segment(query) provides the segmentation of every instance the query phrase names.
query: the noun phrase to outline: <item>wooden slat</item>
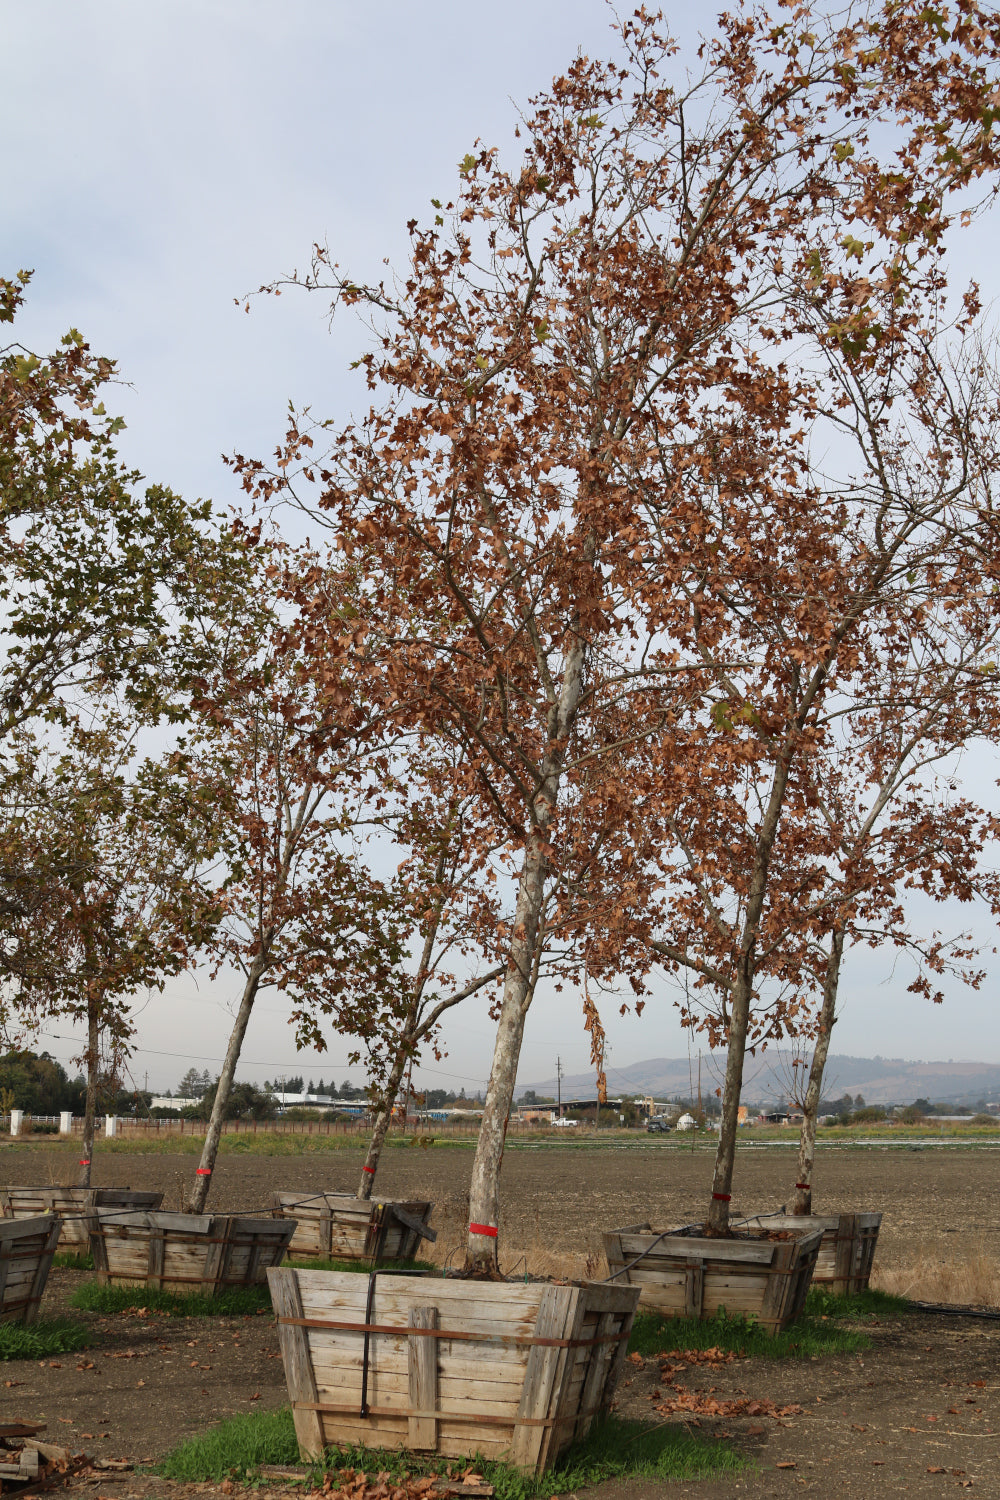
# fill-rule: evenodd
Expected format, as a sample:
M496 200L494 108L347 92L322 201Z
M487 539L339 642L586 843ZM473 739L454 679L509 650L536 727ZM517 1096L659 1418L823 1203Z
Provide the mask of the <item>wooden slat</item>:
M38 1261L28 1296L28 1301L24 1320L26 1324L32 1323L38 1318L42 1296L58 1245L60 1239L61 1225L57 1218L52 1224Z
M212 1295L224 1279L223 1273L230 1248L227 1236L232 1233L235 1226L231 1223L227 1224L219 1218L212 1218L210 1238L215 1242L206 1246L202 1270L202 1288L206 1295Z
M604 1386L609 1366L617 1351L615 1345L609 1343L591 1348L589 1359L583 1363L583 1376L579 1396L573 1403L579 1414L573 1429L573 1442L582 1441L586 1436L593 1418L588 1413L601 1405ZM599 1335L608 1335L621 1323L621 1314L610 1310L602 1312L598 1318L595 1331Z
M702 1314L704 1291L704 1268L701 1262L689 1259L685 1267L684 1280L685 1316L692 1318L700 1319Z
M147 1272L147 1283L151 1286L158 1289L162 1287L164 1274L165 1246L163 1231L154 1231L150 1233L148 1243Z
M424 1336L408 1339L408 1394L411 1413L436 1413L438 1399L437 1380L438 1353L436 1340ZM415 1449L436 1450L437 1426L436 1416L410 1414L408 1421L408 1446ZM410 1307L408 1318L408 1327L425 1329L438 1327L438 1311L435 1305Z
M621 1320L619 1330L619 1339L607 1368L604 1387L599 1404L602 1411L608 1410L622 1374L627 1356L629 1339L638 1305L638 1297L629 1288L629 1299L618 1315Z
M322 1459L324 1448L322 1425L318 1412L297 1408L296 1402L317 1403L319 1398L305 1329L278 1323L279 1340L301 1456L306 1460ZM295 1270L269 1267L267 1274L272 1304L278 1318L301 1318L304 1312Z
M523 1391L514 1432L512 1461L518 1467L534 1473L538 1468L541 1448L546 1435L545 1427L525 1424L521 1418L538 1419L548 1417L553 1404L557 1380L566 1365L566 1349L536 1344L529 1351ZM575 1316L579 1300L579 1288L549 1285L543 1288L533 1331L536 1337L563 1339Z
M655 1263L656 1258L680 1257L684 1259L694 1257L764 1265L768 1265L772 1262L775 1241L756 1241L720 1240L689 1236L666 1237L653 1247L654 1236L631 1236L623 1234L620 1238L625 1261L629 1260L645 1251L650 1251L645 1260Z
M414 1215L410 1214L402 1204L390 1204L392 1215L406 1225L418 1238L423 1238L433 1243L437 1238L437 1232L431 1228L428 1224Z

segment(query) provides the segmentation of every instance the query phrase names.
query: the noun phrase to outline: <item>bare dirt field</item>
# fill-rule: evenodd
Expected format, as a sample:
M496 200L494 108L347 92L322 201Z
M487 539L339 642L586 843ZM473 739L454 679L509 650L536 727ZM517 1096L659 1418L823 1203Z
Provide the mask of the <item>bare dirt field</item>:
M885 1494L937 1496L965 1488L1000 1497L1000 1323L913 1313L869 1327L874 1347L864 1354L777 1362L754 1359L716 1365L650 1359L631 1365L618 1402L622 1415L684 1422L707 1436L725 1434L760 1466L744 1480L604 1487L603 1500L646 1500L675 1494L713 1500L744 1493L771 1496L827 1493L864 1499ZM283 1405L287 1396L271 1318L181 1320L133 1313L110 1317L73 1313L92 1328L93 1344L82 1354L0 1365L0 1410L18 1419L46 1421L50 1439L102 1456L153 1460L183 1438L230 1414ZM506 1269L513 1271L524 1253L532 1270L604 1271L600 1258L600 1229L647 1218L662 1228L701 1218L710 1184L712 1153L638 1144L634 1147L512 1149L504 1164ZM949 1300L975 1302L974 1267L996 1263L1000 1212L996 1150L830 1151L820 1155L818 1209L882 1208L885 1218L877 1265L917 1278L912 1295L941 1295L938 1274L966 1266ZM304 1156L227 1155L220 1158L209 1204L220 1209L264 1209L269 1191L353 1188L361 1154L342 1151ZM472 1152L433 1146L390 1150L379 1178L380 1194L434 1199L439 1260L459 1250ZM164 1189L167 1207L177 1208L194 1172L194 1156L104 1153L95 1163L98 1184ZM792 1152L750 1151L741 1153L733 1208L747 1212L778 1207L787 1195L795 1171ZM0 1177L14 1183L72 1181L77 1152L56 1143L24 1143L0 1148ZM165 1481L128 1474L74 1485L108 1500L179 1493ZM42 1315L63 1313L82 1272L54 1272ZM692 1409L662 1416L656 1408L679 1389ZM767 1414L768 1404L803 1408L779 1417Z

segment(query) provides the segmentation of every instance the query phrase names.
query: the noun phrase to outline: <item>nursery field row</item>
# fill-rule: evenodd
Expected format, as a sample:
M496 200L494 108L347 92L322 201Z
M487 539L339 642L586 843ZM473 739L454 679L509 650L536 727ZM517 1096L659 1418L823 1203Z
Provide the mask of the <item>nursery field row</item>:
M710 1149L669 1150L656 1141L652 1149L597 1145L567 1150L563 1145L507 1153L503 1168L504 1204L501 1225L508 1256L526 1256L541 1269L584 1270L602 1263L601 1233L646 1219L658 1227L698 1222L705 1216L714 1159ZM881 1210L884 1215L876 1267L904 1259L955 1260L960 1249L989 1251L1000 1236L1000 1181L982 1178L982 1150L955 1147L946 1151L832 1150L821 1154L817 1170L816 1209L823 1212ZM354 1191L363 1157L361 1147L329 1154L311 1152L279 1157L257 1154L223 1155L217 1164L212 1191L213 1211L268 1211L272 1191ZM466 1222L472 1154L430 1149L389 1150L379 1172L379 1193L386 1197L427 1199L435 1204L433 1223L439 1231L435 1259L458 1253ZM116 1152L100 1151L94 1161L94 1183L164 1192L164 1208L182 1208L195 1166L190 1155L128 1153L127 1164ZM744 1150L738 1159L732 1206L734 1217L776 1209L791 1198L796 1160L789 1150ZM26 1142L0 1151L3 1178L12 1185L75 1180L73 1151L47 1142L40 1148ZM976 1201L975 1223L970 1220L968 1204Z

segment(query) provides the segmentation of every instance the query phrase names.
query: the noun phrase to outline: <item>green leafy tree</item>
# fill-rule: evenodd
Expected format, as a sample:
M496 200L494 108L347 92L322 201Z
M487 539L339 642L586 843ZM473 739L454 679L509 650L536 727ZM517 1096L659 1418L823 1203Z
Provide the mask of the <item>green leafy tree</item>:
M0 1057L0 1090L9 1098L9 1107L2 1113L8 1113L10 1107L18 1108L31 1115L51 1115L65 1110L78 1111L82 1105L85 1088L81 1080L74 1083L68 1079L65 1069L47 1053L37 1054L25 1049L15 1049Z
M205 843L211 841L210 820L199 819L193 803L184 823L160 817L160 804L146 795L147 763L132 768L133 737L127 725L111 717L98 727L67 726L69 744L64 753L47 756L39 745L21 747L35 765L31 779L18 782L20 816L17 836L33 869L54 868L56 877L40 882L30 914L10 918L17 957L17 992L12 1002L24 1023L38 1027L58 1016L86 1026L85 1062L87 1078L79 1185L90 1185L96 1113L119 1089L135 1029L129 1003L136 990L157 988L189 963L217 920L216 896L202 887L194 874Z

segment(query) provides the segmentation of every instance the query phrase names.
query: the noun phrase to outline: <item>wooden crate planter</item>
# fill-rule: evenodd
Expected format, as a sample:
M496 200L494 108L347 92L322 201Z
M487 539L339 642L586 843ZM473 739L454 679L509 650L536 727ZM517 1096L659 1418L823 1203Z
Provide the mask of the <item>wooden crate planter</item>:
M82 1188L67 1186L0 1187L0 1214L3 1218L24 1219L47 1213L57 1213L63 1221L59 1244L61 1250L84 1250L88 1243L87 1212L95 1206L158 1210L163 1198L162 1193L113 1188Z
M33 1323L37 1319L40 1302L59 1240L60 1222L49 1214L32 1218L0 1220L0 1322Z
M758 1325L776 1334L802 1312L823 1232L818 1228L782 1239L746 1236L730 1239L697 1237L676 1231L654 1232L648 1224L624 1228L604 1235L604 1246L610 1272L617 1284L626 1283L640 1288L640 1304L666 1316L709 1317L723 1309L729 1314L753 1317Z
M275 1217L293 1216L299 1222L289 1253L295 1256L388 1263L409 1261L418 1254L421 1239L436 1240L436 1232L426 1223L434 1204L418 1200L397 1202L359 1199L355 1195L340 1193L304 1194L277 1191L271 1195L271 1210Z
M169 1212L128 1213L112 1209L93 1209L89 1216L91 1253L98 1282L103 1285L141 1284L182 1294L198 1291L211 1295L223 1288L263 1283L267 1270L281 1262L294 1233L296 1221L222 1214L193 1214Z
M306 1462L319 1457L329 1446L359 1443L372 1447L426 1449L445 1456L503 1458L529 1473L542 1472L572 1442L585 1436L595 1415L608 1407L623 1366L639 1289L598 1284L493 1283L399 1273L362 1274L281 1268L268 1273L301 1456Z
M800 1232L810 1229L822 1229L822 1237L811 1283L838 1294L853 1295L868 1289L882 1217L881 1213L847 1213L836 1215L765 1215L749 1221L748 1227L760 1226Z

